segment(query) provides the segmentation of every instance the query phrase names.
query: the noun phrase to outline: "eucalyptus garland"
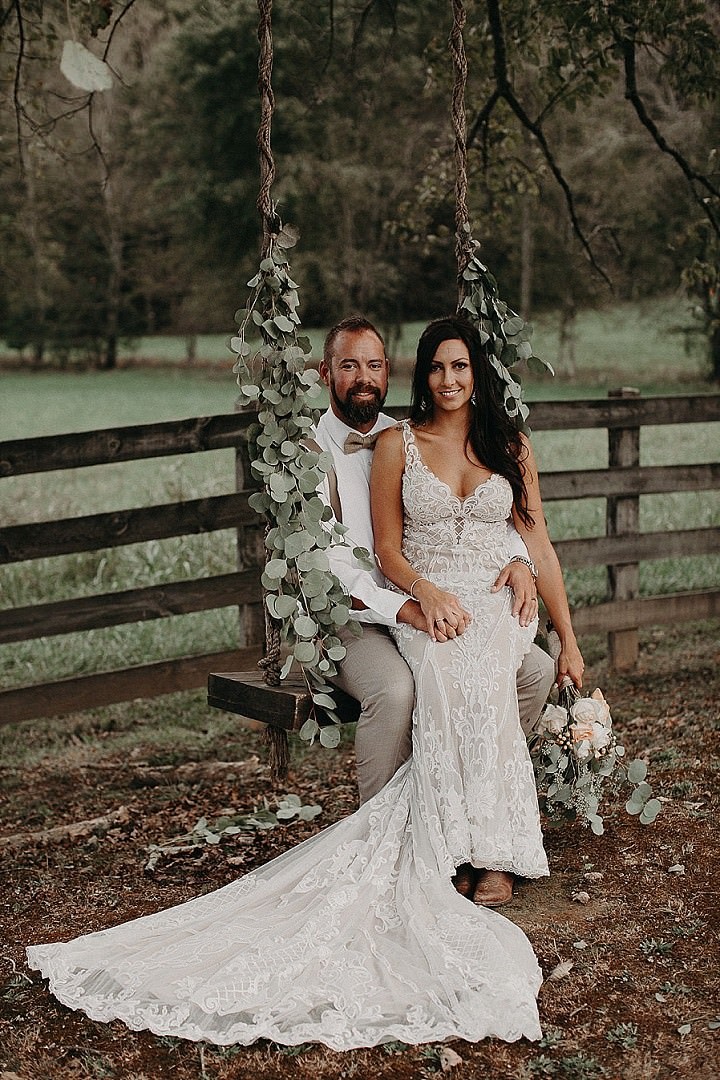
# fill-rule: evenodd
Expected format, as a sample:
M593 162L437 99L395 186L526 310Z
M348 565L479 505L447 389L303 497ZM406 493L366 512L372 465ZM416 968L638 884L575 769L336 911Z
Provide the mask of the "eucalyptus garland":
M529 409L524 401L520 376L511 370L522 361L526 361L529 369L537 372L555 374L552 366L534 354L531 342L532 326L499 298L497 281L478 257L479 243L472 240L472 253L461 276L464 297L459 308L478 328L482 343L489 343L488 356L490 362L504 383L504 408L521 430L530 433L527 424Z
M321 414L313 403L322 396L319 374L305 364L311 349L309 338L301 336L298 309L298 286L290 276L287 250L297 243L298 233L288 225L269 236L268 248L256 274L248 283L250 294L245 308L236 313L239 332L229 343L237 358L233 369L237 377L240 405L257 407L257 421L247 430L252 474L263 486L248 499L251 506L269 522L266 535L267 561L261 578L265 604L288 650L279 677L285 679L296 661L300 665L315 706L299 735L312 743L317 735L323 746L336 747L341 738L332 687L327 681L346 652L335 630L346 625L353 632L362 633L358 623L350 618L351 601L337 577L330 570L327 551L331 544L347 544L345 526L335 520L332 510L317 493L328 470L333 467L332 455L307 445ZM352 552L362 565L373 567L367 550L355 547ZM317 708L334 723L320 727Z

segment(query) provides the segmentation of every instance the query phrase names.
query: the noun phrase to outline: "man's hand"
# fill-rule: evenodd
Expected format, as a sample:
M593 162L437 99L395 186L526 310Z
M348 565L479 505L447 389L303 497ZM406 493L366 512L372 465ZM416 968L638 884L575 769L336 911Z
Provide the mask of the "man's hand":
M538 614L537 592L534 578L529 568L524 562L514 561L506 565L496 580L491 591L496 592L508 585L514 592L513 616L519 616L520 625L524 627L529 625Z
M559 687L565 677L569 677L579 690L583 684L584 661L576 642L574 640L562 646L557 662L557 683Z
M403 623L408 624L417 630L423 631L427 633L427 622L423 614L419 603L413 599L408 599L397 612L396 619L397 623Z

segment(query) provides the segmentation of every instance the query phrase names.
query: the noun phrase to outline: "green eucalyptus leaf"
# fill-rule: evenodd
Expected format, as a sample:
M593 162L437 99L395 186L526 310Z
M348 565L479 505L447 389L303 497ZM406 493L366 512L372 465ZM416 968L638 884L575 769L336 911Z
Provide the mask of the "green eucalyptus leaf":
M300 738L306 741L313 742L320 729L314 717L309 717L300 728L299 733Z
M523 330L525 324L523 319L516 315L514 315L505 322L502 329L507 336L514 336Z
M276 610L279 618L284 619L294 615L298 609L298 602L295 596L283 594L276 597L275 604Z
M330 614L333 621L336 626L343 626L347 624L350 619L350 610L349 606L341 604L336 604L331 609Z
M252 509L259 513L263 513L269 509L270 503L268 498L265 492L254 492L248 499L248 503Z
M662 809L662 805L659 800L651 797L642 809L639 820L643 824L649 824L654 821Z
M297 566L299 570L303 572L310 571L314 569L321 571L328 571L329 567L329 563L327 555L323 551L315 550L309 550L299 555L297 559Z
M637 783L644 780L647 774L647 766L645 762L640 759L634 759L628 767L628 779L633 783Z
M308 664L314 662L316 655L316 647L313 641L302 640L296 643L293 650L294 657L300 664Z
M313 639L318 632L319 628L316 622L306 615L301 615L293 620L293 627L298 637Z
M341 737L340 731L337 726L320 727L320 734L319 736L321 745L327 748L335 748L339 745Z
M333 698L329 695L325 693L317 693L312 696L315 704L325 709L336 709L336 704Z
M281 579L285 577L288 569L288 565L286 559L270 559L265 566L265 574L272 579Z
M285 544L285 553L288 558L294 558L302 553L310 550L314 545L314 538L311 533L305 530L301 530L287 537Z
M265 595L265 602L271 616L276 619L281 617L278 614L276 607L276 596L270 592Z

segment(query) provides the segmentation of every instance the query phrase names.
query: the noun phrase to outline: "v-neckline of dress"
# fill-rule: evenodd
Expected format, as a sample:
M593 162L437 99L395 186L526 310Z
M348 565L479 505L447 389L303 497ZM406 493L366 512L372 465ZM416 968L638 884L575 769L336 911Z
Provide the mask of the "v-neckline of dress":
M408 424L408 428L414 449L415 449L420 466L444 488L454 500L462 506L482 489L499 475L495 472L490 471L490 475L480 482L465 496L461 496L455 493L447 482L443 480L430 468L424 460L412 429Z

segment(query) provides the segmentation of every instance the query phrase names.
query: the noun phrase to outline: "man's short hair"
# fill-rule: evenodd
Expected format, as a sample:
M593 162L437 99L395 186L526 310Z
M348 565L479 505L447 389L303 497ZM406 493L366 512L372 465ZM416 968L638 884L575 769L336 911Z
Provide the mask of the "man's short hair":
M354 333L368 331L374 334L380 342L385 355L385 343L382 335L370 321L361 315L351 315L342 320L330 329L325 339L323 351L323 358L326 364L330 366L334 351L335 343L339 335L345 332Z

